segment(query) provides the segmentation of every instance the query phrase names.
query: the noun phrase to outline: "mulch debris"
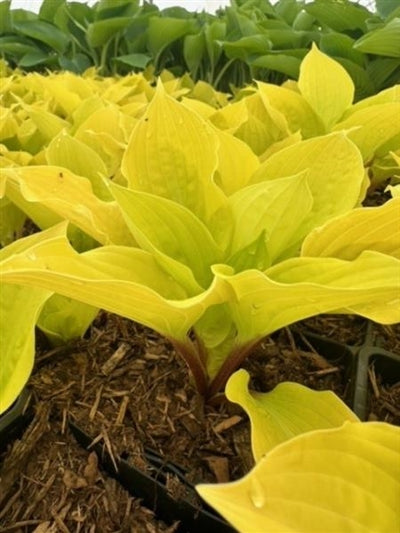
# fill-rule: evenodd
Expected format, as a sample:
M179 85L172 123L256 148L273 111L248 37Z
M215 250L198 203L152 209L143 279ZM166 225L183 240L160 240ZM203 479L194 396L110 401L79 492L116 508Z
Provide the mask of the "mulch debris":
M144 448L152 449L164 458L187 470L187 477L192 482L223 482L237 479L246 474L253 465L250 444L249 423L244 411L222 398L206 404L193 387L186 366L176 355L167 341L148 329L115 315L101 312L83 339L65 347L50 348L39 333L35 369L29 383L36 405L34 419L22 438L14 442L0 457L0 533L81 533L174 533L178 524L165 524L102 470L95 453L80 446L70 432L68 422L73 422L81 427L113 457L123 456L144 471L149 468L144 455ZM251 373L251 387L265 392L284 380L297 381L318 390L329 389L346 398L347 379L342 360L327 360L310 344L298 344L290 328L285 328L262 341L243 365ZM340 330L339 340L351 338L353 342L357 341L358 330L363 331L364 321L353 317L336 327L329 316L306 321L304 329L313 328L320 333ZM398 424L399 384L389 391L375 374L373 391L380 401L380 407L373 406L373 416L386 420L388 411ZM400 331L385 327L382 331L389 345L399 347ZM182 492L182 487L172 478L168 487L178 498Z

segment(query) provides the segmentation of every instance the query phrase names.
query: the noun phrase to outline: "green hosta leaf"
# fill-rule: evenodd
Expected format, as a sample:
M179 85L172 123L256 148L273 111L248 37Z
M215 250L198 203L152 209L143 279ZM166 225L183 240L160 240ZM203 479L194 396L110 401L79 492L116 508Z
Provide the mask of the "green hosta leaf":
M148 22L147 35L147 45L149 50L155 58L155 63L157 64L158 59L165 48L173 42L186 35L191 33L195 33L197 29L193 19L181 19L169 17L151 17Z
M59 53L64 53L70 42L70 40L68 36L50 23L38 20L23 22L13 22L14 29L20 34L22 34L37 40L46 44L55 50Z
M32 67L38 65L49 64L49 65L56 62L56 56L51 56L47 53L43 52L39 50L32 50L23 55L18 62L18 67L23 68L27 68Z
M397 0L375 0L376 7L379 14L382 18L386 18L387 17L397 8L398 8L398 4Z
M287 54L269 54L263 55L249 61L253 67L258 67L280 72L296 80L299 76L301 61L299 58L291 56Z
M93 192L92 187L88 179L75 175L63 167L43 166L27 167L3 170L4 175L8 178L8 186L13 187L27 203L38 203L40 208L46 208L45 213L56 214L55 219L46 221L51 225L60 221L58 217L69 220L100 243L133 244L133 238L124 222L119 208L115 202L106 202L99 199ZM26 202L21 205L17 203L21 209L25 211ZM14 202L14 195L9 196Z
M130 188L165 197L186 207L206 223L211 217L226 201L222 192L213 182L212 177L218 163L217 155L218 143L217 135L204 119L168 95L160 83L145 115L135 128L131 137L122 162L122 169Z
M94 48L106 45L107 42L115 38L116 34L127 27L132 21L132 17L116 17L114 18L110 18L103 20L97 20L88 25L86 36L89 45Z
M366 21L370 16L369 11L361 5L349 2L338 2L335 0L317 0L304 6L306 12L312 15L321 23L338 32L343 33L347 30L353 30L357 29L366 30Z
M226 386L225 392L228 399L233 402L238 403L246 412L250 419L251 425L251 438L253 454L256 463L280 444L309 431L339 427L346 421L353 422L359 421L358 417L331 391L315 391L297 383L286 382L278 384L273 390L267 393L261 393L247 390L250 377L247 371L239 370L231 376Z
M135 239L142 248L154 253L165 269L172 259L171 267L173 271L177 262L184 265L190 269L198 283L204 288L208 287L212 280L211 265L220 262L222 258L222 252L218 247L209 231L195 215L183 206L161 197L113 185L112 190L113 194L124 215L125 220Z
M400 122L398 119L400 112L400 102L380 104L357 110L344 120L335 126L334 130L348 130L348 136L358 147L363 157L364 161L369 162L374 156L380 147L396 136L400 134ZM388 150L398 148L398 142L392 147L388 147Z
M395 18L383 27L369 32L358 40L354 45L355 49L360 51L366 53L390 57L400 57L400 18Z
M302 256L327 257L337 257L348 260L355 259L364 249L373 250L396 257L400 260L400 233L393 230L400 211L400 199L393 199L378 207L368 208L364 207L356 209L327 223L311 232L303 242L302 251Z
M287 250L298 244L302 237L301 228L305 219L312 209L313 199L307 183L306 171L300 175L264 182L241 189L230 198L230 203L235 224L230 253L235 254L252 243L261 233L265 231L265 242L269 258L272 263ZM289 225L287 219L289 212L293 222ZM258 267L254 262L250 267Z
M344 113L352 104L354 95L354 85L349 75L342 66L324 54L319 51L317 47L313 45L312 49L304 59L301 65L298 85L301 93L313 109L321 119L325 126L328 132Z
M214 485L199 485L195 487L201 496L228 520L240 533L286 533L290 531L298 531L310 533L330 532L353 533L385 533L397 531L400 527L398 508L398 495L400 491L400 428L379 422L347 423L339 428L307 432L276 447L245 477L233 483Z
M345 135L336 133L306 140L283 149L273 155L264 162L253 176L252 181L253 183L296 175L308 169L307 180L314 201L312 210L305 223L307 231L333 217L346 212L354 207L358 202L361 188L364 178L364 168L359 151Z
M141 323L176 341L186 342L186 334L208 306L218 304L227 297L219 280L215 280L208 290L192 298L186 298L186 293L157 263L153 256L147 252L136 248L120 246L105 246L80 254L75 252L64 235L49 239L46 232L42 232L40 238L36 244L23 252L12 254L13 248L9 251L4 249L8 254L7 259L2 262L3 283L21 284L37 287L55 292L93 306L113 312Z
M359 306L357 313L382 323L395 323L400 320L400 300L393 296L400 288L400 279L399 275L400 261L392 257L376 252L365 251L353 261L345 261L340 259L319 257L315 258L303 257L289 259L267 269L264 273L254 270L249 270L233 275L221 274L217 266L213 268L215 274L223 279L232 287L234 295L229 301L233 319L238 329L238 344L243 345L256 340L282 327L313 315Z
M149 64L152 59L151 55L140 53L131 53L133 54L128 54L115 57L115 61L132 67L140 69L144 69Z
M98 313L98 309L69 298L55 294L48 299L44 305L37 321L37 327L42 330L53 345L60 345L82 337Z
M226 40L223 44L223 48L228 58L240 59L246 61L253 54L264 54L271 49L271 44L272 44L264 34L260 34L256 35L248 36L232 42Z

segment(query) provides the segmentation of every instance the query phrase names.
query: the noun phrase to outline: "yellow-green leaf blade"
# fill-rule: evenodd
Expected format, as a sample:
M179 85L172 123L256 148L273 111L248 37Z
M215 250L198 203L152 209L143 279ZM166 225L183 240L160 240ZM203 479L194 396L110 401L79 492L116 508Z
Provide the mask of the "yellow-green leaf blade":
M377 251L400 259L400 235L396 228L399 222L400 206L400 198L393 198L380 207L365 208L367 207L358 208L344 215L329 221L324 225L313 230L304 240L301 252L303 256L324 257L336 257L348 260L354 259L365 249Z
M400 428L379 422L347 423L340 428L315 431L303 434L278 446L256 465L248 475L234 483L214 485L199 485L195 488L205 500L214 507L241 533L287 533L291 532L314 533L391 533L399 530L398 495L400 491Z
M306 56L302 62L300 69L300 74L298 84L300 91L303 96L320 118L324 124L327 132L340 119L346 110L351 106L354 95L354 85L351 78L345 69L341 65L318 50L314 43L312 49Z
M250 419L251 425L251 440L254 459L257 462L277 445L305 432L320 429L327 429L341 426L346 420L352 422L359 421L358 417L331 391L315 391L296 383L287 382L278 384L273 390L267 393L260 393L248 390L249 374L242 369L232 375L227 383L225 391L227 398L231 401L239 404L246 412Z
M70 221L98 241L102 243L132 244L134 241L123 219L118 205L114 202L107 202L100 199L94 194L90 181L84 177L78 176L63 167L42 166L5 169L3 171L11 185L18 189L18 191L27 202L37 204L50 210L55 214Z

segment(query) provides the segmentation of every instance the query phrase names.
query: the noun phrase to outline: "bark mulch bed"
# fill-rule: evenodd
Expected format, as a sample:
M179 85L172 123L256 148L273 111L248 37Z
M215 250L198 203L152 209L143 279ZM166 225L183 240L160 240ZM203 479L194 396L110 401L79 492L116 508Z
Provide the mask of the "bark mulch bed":
M82 427L113 456L122 454L144 471L148 466L144 458L144 447L149 448L186 469L191 482L212 482L234 480L244 475L253 465L250 449L249 424L243 411L221 398L211 404L204 404L190 382L187 369L166 341L151 331L120 317L101 312L84 339L70 346L50 349L39 336L35 370L29 384L36 405L34 419L22 439L9 446L0 458L0 532L71 533L174 533L178 524L166 524L156 519L155 515L99 468L96 453L85 450L77 444L68 427L69 420ZM297 381L316 389L330 389L346 398L347 376L340 361L328 361L310 344L298 343L290 327L264 339L245 364L252 377L252 387L265 392L284 380ZM306 327L323 334L330 334L338 340L357 344L366 327L363 319L325 316L306 321ZM399 424L400 384L388 387L380 382L379 376L371 372L374 402L371 408L371 417ZM378 329L388 348L400 352L400 327ZM172 478L167 488L178 498L183 488Z

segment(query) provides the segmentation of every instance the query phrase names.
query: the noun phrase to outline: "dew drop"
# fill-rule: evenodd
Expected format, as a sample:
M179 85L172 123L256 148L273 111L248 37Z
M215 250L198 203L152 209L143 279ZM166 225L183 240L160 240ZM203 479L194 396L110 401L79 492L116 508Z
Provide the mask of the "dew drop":
M265 504L265 492L261 483L257 478L253 478L252 480L251 478L250 494L250 498L254 506L259 509L263 507Z
M28 252L27 254L27 258L32 261L35 261L37 258L36 254L33 252Z

